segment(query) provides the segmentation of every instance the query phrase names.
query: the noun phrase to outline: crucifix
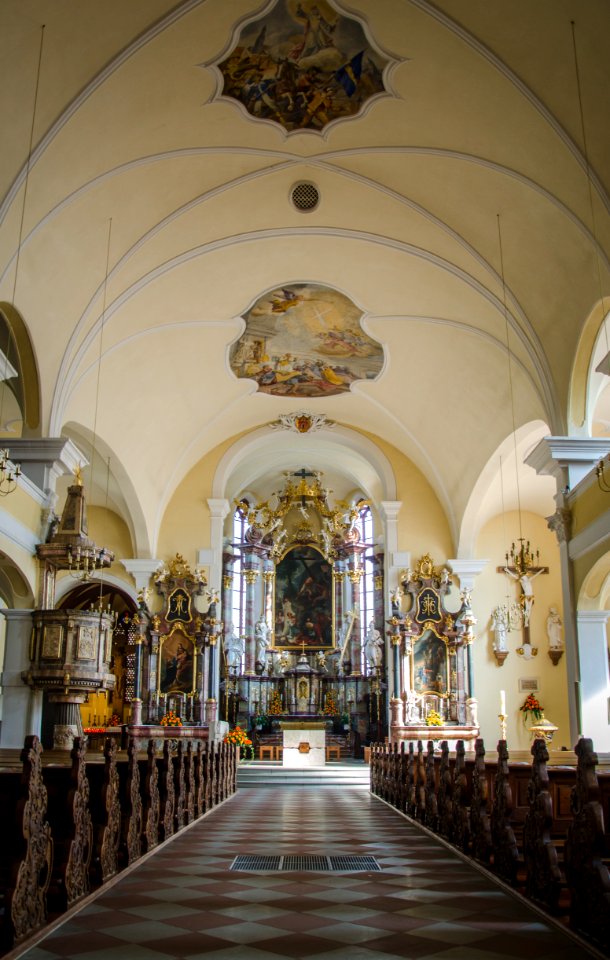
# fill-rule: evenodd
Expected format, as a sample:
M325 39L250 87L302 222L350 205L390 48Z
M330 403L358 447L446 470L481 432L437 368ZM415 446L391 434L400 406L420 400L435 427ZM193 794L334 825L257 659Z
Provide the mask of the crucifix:
M510 554L506 553L506 563L504 567L498 567L496 572L503 572L519 583L521 588L521 593L519 600L522 612L524 637L524 646L531 646L530 631L530 618L535 597L533 590L532 581L541 574L549 574L549 567L539 565L539 553L537 552L535 557L530 548L530 542L519 537L520 546L519 550L515 552L515 543L512 544Z

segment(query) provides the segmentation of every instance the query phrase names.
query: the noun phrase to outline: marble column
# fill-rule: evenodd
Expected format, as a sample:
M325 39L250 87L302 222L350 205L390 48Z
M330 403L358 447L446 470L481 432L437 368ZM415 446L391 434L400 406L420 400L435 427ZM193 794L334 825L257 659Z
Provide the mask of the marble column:
M580 691L581 735L592 739L596 752L610 752L610 682L608 658L608 642L606 625L610 614L608 610L577 612L577 626L580 675Z
M242 575L245 581L245 616L244 631L246 639L244 674L250 676L255 676L255 624L260 612L260 558L254 551L244 549L244 553Z
M22 749L26 735L34 734L40 737L41 733L43 694L41 690L33 690L25 684L21 674L27 675L30 665L30 642L33 625L32 610L1 609L0 613L6 618L6 632L4 661L1 680L3 691L3 716L0 728L0 747Z

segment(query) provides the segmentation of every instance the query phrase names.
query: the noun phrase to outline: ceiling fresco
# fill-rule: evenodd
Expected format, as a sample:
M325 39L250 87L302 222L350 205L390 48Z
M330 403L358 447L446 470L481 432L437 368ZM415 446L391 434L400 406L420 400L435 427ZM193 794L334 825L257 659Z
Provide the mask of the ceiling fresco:
M258 299L244 317L246 328L243 334L230 348L230 366L236 377L256 380L258 390L275 396L326 397L347 392L355 380L375 380L383 368L384 354L381 344L366 334L361 325L362 311L346 296L330 287L309 283L298 283L275 289Z
M326 125L337 119L354 116L370 98L385 92L383 73L390 61L371 46L360 23L355 19L339 13L325 0L279 0L270 12L244 27L231 54L218 65L223 77L222 95L238 100L253 117L278 122L289 132L301 130L321 131Z

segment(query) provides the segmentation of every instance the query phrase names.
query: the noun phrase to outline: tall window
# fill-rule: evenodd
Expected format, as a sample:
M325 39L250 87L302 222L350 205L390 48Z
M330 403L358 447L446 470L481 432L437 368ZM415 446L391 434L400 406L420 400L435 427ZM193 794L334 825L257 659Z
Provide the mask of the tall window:
M360 517L361 539L366 545L366 549L362 556L362 565L364 569L364 574L360 581L359 593L361 641L363 645L369 623L375 616L374 599L374 535L373 520L370 508L365 506L359 511Z
M232 583L232 599L231 606L233 629L239 636L243 635L245 627L245 600L244 581L242 575L242 563L241 546L244 542L247 525L246 515L237 507L233 517L232 543L235 553L235 560L232 567L233 578Z

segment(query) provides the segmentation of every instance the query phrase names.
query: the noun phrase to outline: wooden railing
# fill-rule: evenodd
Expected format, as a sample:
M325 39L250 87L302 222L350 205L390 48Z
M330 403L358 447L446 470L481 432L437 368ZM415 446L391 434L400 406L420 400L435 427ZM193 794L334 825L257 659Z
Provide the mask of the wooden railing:
M610 772L595 772L598 762L591 739L581 738L576 747L577 766L548 767L548 750L544 740L536 740L532 747L532 765L510 762L506 741L499 740L496 759L486 760L483 740L476 740L474 756L465 753L463 741L457 741L455 754L450 754L447 741L442 741L440 755L418 742L416 751L413 744L372 744L370 766L372 792L480 862L552 914L566 919L575 931L605 951L610 953Z
M0 815L4 839L0 847L0 953L11 949L146 853L231 796L236 790L237 752L233 745L193 741L165 742L162 757L157 757L153 739L149 742L147 755L138 754L135 740L131 740L125 753L118 752L116 740L106 739L102 760L86 757L85 742L77 738L70 756L71 764L44 765L39 739L27 737L18 768L0 768Z

